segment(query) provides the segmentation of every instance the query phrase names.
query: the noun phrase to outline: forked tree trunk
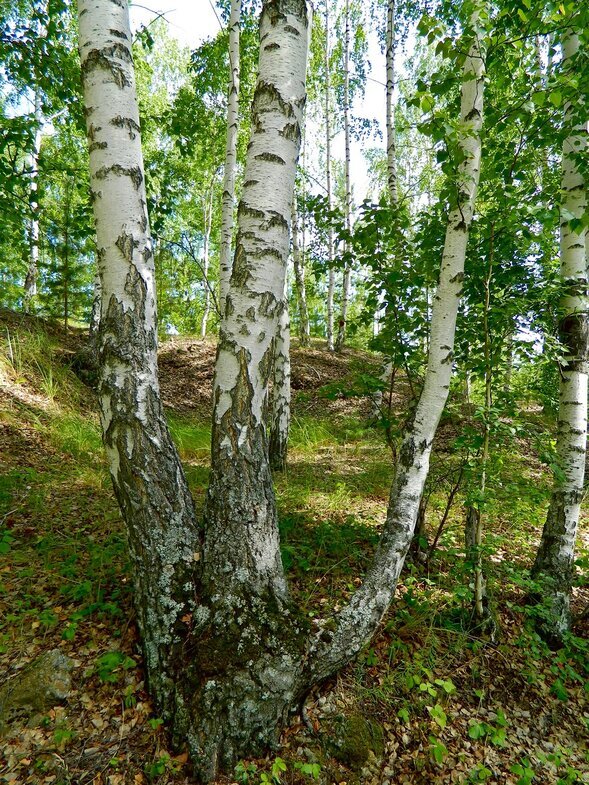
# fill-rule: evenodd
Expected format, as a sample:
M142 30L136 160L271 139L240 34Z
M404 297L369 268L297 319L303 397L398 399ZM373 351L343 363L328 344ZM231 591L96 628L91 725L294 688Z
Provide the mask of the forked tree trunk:
M276 509L268 456L265 413L274 347L274 338L284 293L293 193L305 98L305 78L310 20L305 0L269 0L263 7L260 25L259 73L252 106L252 132L246 162L243 192L238 211L238 232L226 308L221 326L213 392L214 398L211 477L206 505L201 622L195 626L194 650L187 661L200 680L185 695L197 714L186 731L193 759L202 761L202 776L214 776L216 765L230 765L238 757L276 742L279 730L301 689L303 632L292 615L280 553Z
M314 679L324 678L352 659L371 638L393 598L399 575L411 542L428 469L433 439L447 398L451 374L456 320L464 273L464 265L469 229L472 218L480 170L484 72L482 41L475 35L465 62L461 93L460 133L459 142L464 158L458 167L456 204L449 211L439 282L432 310L431 340L425 381L412 424L405 434L391 491L386 523L374 560L360 587L338 617L335 632L331 634L324 630L310 659L309 669Z
M284 297L280 306L275 342L271 416L269 446L269 458L272 471L282 471L286 470L290 416L291 393L290 380L290 329L287 286L285 279Z
M173 713L173 665L183 617L193 609L194 573L201 549L193 504L182 468L166 424L160 400L157 373L157 342L154 264L147 212L127 4L126 0L79 0L79 41L90 158L90 178L97 237L97 253L102 289L99 340L99 370L98 396L103 436L115 492L126 526L134 574L134 597L149 686L164 717Z
M220 282L220 291L219 302L222 316L225 310L231 270L232 258L231 254L234 219L235 183L235 176L237 157L237 141L239 117L240 45L241 0L231 0L231 7L229 25L229 54L230 74L227 103L227 129L221 217L220 266L219 278Z
M351 214L352 206L350 169L351 165L350 130L350 89L349 70L350 40L350 11L349 0L345 1L345 30L344 53L344 144L345 148L344 165L345 189L345 203L344 216L346 233L351 231ZM346 336L351 277L351 263L346 259L343 272L341 308L335 345L335 351L340 352L343 348ZM345 247L345 252L349 252L349 244L346 240Z
M589 342L587 251L587 226L571 225L571 217L582 220L587 206L586 182L578 166L578 157L587 147L587 122L573 127L576 106L569 104L565 110L571 133L564 141L562 160L562 193L560 245L561 278L566 291L562 303L563 316L560 325L560 339L567 352L560 366L560 376L557 450L562 477L555 480L549 508L532 574L543 583L543 594L547 604L547 617L540 626L548 637L560 638L570 629L570 595L574 566L574 551L584 482L587 430L587 387ZM563 40L564 68L573 66L570 62L579 52L579 37L569 30Z

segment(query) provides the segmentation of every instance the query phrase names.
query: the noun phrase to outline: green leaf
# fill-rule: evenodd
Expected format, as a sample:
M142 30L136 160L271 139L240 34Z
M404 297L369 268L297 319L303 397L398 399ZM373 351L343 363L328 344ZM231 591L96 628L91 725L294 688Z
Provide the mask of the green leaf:
M542 91L543 92L537 92L533 93L531 97L534 104L539 107L543 107L546 102L546 93Z
M433 707L427 707L429 713L431 717L438 725L442 730L446 728L447 722L447 716L444 710L440 704L437 704Z

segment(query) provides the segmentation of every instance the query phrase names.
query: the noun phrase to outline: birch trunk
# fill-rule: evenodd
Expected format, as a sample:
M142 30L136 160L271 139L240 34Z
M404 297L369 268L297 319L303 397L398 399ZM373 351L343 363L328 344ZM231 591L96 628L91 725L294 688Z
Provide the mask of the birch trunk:
M203 251L203 262L202 269L205 286L205 302L203 315L201 325L201 338L204 340L206 336L208 323L211 307L211 290L208 278L210 263L210 240L212 225L214 188L214 182L211 182L209 194L204 207L204 228Z
M326 154L326 192L328 209L331 214L333 205L331 158L331 109L330 92L331 88L330 79L330 31L329 0L327 0L325 8L325 108ZM334 351L334 306L335 284L335 272L333 268L334 256L334 247L333 230L331 226L331 219L329 219L327 233L327 255L328 277L327 308L327 343L328 351Z
M387 9L386 48L386 125L387 147L387 180L390 200L393 207L398 205L398 184L396 154L395 115L394 106L395 68L395 28L396 0L388 0Z
M290 415L291 390L290 383L290 331L287 284L286 278L284 295L279 312L275 341L272 398L272 418L270 428L269 451L270 466L275 471L282 471L286 470Z
M396 0L388 0L387 7L386 46L386 128L387 150L387 181L390 205L395 211L398 207L398 183L396 153L396 141L394 103L395 73L395 34ZM382 417L383 392L381 388L372 395L371 418L375 421L380 421ZM381 368L380 381L385 385L389 380L392 370L392 363L390 359L385 358Z
M494 636L495 625L490 614L484 573L482 548L484 539L482 512L480 506L471 503L467 505L465 527L465 560L472 571L473 581L473 617L475 624L485 628ZM478 488L479 499L484 502L487 482L487 471L490 454L491 438L490 422L493 399L493 370L491 351L491 336L489 319L491 287L493 275L495 231L494 221L491 225L489 244L488 267L484 283L483 327L484 337L485 398L484 411L484 424L482 452L480 458L480 474ZM465 374L468 378L468 366Z
M229 25L229 54L230 74L227 103L227 130L221 218L220 265L220 307L223 315L226 305L226 299L229 287L232 259L231 255L234 218L233 218L235 195L235 180L239 115L240 41L241 0L231 0L231 7Z
M305 259L299 244L297 202L296 204L296 196L293 201L292 220L292 250L293 266L295 277L299 318L299 337L301 347L307 347L310 345L310 336L309 315L307 302L305 276Z
M432 442L447 398L451 374L456 318L464 274L464 265L469 229L473 213L480 169L484 74L483 45L476 33L465 62L461 91L460 142L464 157L458 168L456 205L449 212L439 281L432 311L431 339L426 377L413 422L405 434L391 491L386 523L374 560L360 587L338 617L335 631L331 637L324 630L310 661L309 669L315 679L325 678L353 658L373 635L393 598L398 579L411 541L429 465Z
M344 133L345 155L344 169L345 173L345 228L348 233L351 229L351 211L352 207L351 199L350 162L351 153L350 148L350 94L349 71L350 36L350 13L349 0L346 0L345 9L344 73ZM337 337L335 343L335 351L341 351L345 342L351 273L350 263L346 260L343 274L341 307ZM345 247L346 255L349 250L349 245L346 240Z
M283 300L296 167L301 139L310 19L305 0L269 0L264 3L260 24L259 73L252 106L252 133L247 155L243 191L238 211L238 227L235 255L220 333L213 392L214 401L211 475L205 510L205 534L201 604L193 631L193 646L187 646L186 665L196 676L193 682L182 686L185 705L190 706L188 730L180 721L176 729L188 740L191 755L204 779L213 779L219 765L231 766L238 758L272 745L301 689L303 633L292 615L280 553L276 508L268 456L265 414L277 323Z
M587 252L587 230L585 226L573 227L569 218L582 219L587 207L586 183L578 165L578 158L587 148L587 122L572 128L563 145L562 163L560 251L560 272L565 291L562 303L562 317L559 327L561 341L567 353L560 367L559 407L557 451L563 476L556 479L539 549L531 574L542 581L548 614L541 626L547 636L559 638L570 629L570 595L574 566L574 550L584 483L587 428L587 383L589 343ZM563 45L564 67L570 67L579 50L579 37L570 31L564 35ZM575 107L570 104L565 109L567 123L572 126Z
M97 238L97 255L102 287L99 351L100 364L98 390L101 425L114 488L126 526L134 577L136 610L149 686L164 717L172 712L174 677L172 673L182 616L192 611L193 599L186 586L193 586L195 561L200 551L200 538L192 502L178 456L169 434L160 401L157 373L157 341L154 266L146 203L138 115L131 51L131 37L126 0L79 0L79 41L90 158L90 179Z
M89 325L89 342L92 346L97 339L100 320L101 298L101 283L99 271L96 269L94 278L93 297Z
M36 89L34 100L35 135L32 153L29 158L30 172L29 197L30 214L29 227L29 262L24 285L24 311L29 313L37 293L37 284L39 257L39 214L38 191L39 161L41 149L43 116L42 111L42 102L40 90Z

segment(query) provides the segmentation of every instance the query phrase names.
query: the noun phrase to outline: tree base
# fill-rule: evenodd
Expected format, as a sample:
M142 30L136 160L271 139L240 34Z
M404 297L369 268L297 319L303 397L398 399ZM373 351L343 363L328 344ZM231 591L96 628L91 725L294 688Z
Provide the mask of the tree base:
M287 609L277 609L254 598L249 608L219 609L210 612L210 622L203 628L194 631L184 645L175 668L177 675L174 688L174 715L171 719L174 746L181 747L187 744L197 783L212 782L220 771L230 771L241 758L261 755L277 747L281 732L293 712L297 710L306 691L303 650L306 635L302 626Z

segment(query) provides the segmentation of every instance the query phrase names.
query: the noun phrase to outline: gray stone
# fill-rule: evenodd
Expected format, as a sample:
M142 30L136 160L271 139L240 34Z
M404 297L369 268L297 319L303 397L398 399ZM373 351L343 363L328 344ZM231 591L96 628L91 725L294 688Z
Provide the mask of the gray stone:
M30 663L25 668L10 679L0 688L0 732L10 723L20 720L27 720L34 715L44 712L67 697L71 689L71 678L70 673L74 666L73 661L59 650L55 649L45 653Z

